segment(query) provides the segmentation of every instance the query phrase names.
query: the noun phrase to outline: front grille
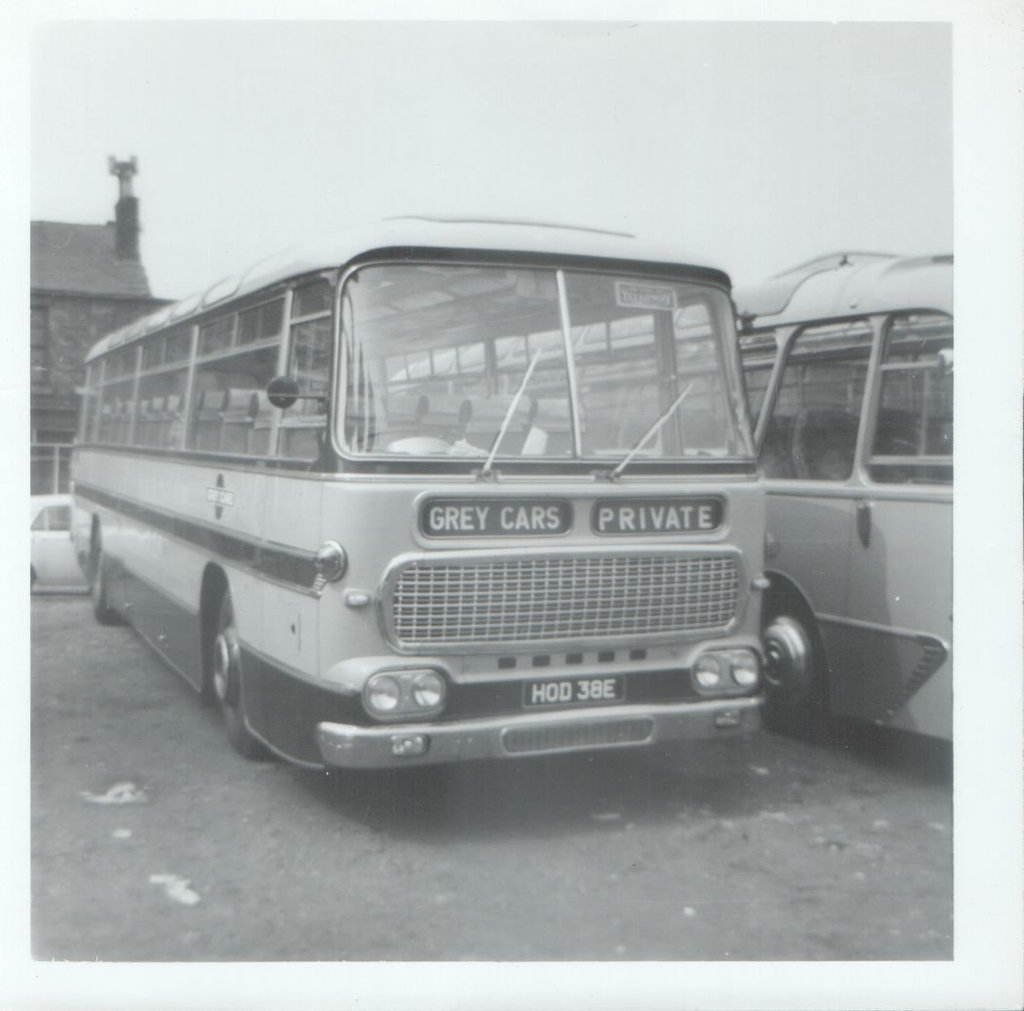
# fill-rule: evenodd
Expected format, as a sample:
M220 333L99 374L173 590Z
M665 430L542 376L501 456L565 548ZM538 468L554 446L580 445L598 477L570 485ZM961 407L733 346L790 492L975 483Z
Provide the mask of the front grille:
M517 754L570 750L644 743L652 737L654 723L650 717L644 717L592 723L568 723L529 728L510 729L504 732L502 739L506 753Z
M631 639L638 636L693 632L726 626L736 614L739 579L735 554L698 555L666 552L657 554L597 554L477 559L419 558L405 563L389 578L383 602L394 638L403 647L606 639Z

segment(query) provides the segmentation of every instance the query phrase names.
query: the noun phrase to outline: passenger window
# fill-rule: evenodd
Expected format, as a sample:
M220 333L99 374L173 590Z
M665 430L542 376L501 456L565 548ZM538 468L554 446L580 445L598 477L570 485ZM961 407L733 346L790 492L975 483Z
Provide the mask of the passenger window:
M283 299L276 300L239 313L237 344L249 344L275 337L280 334L283 317Z
M142 372L139 383L133 442L137 446L168 449L181 449L184 430L184 404L188 378L187 364L181 361L176 349L190 341L190 327L184 327L167 335L148 340L142 347ZM168 348L174 349L168 358Z
M884 483L952 483L953 421L953 327L951 318L937 313L906 313L895 317L887 330L881 367L878 409L875 419L869 470L872 479Z
M288 374L296 380L303 395L293 406L285 411L279 425L279 453L287 458L314 461L320 456L326 436L327 419L326 400L329 390L332 328L331 305L331 286L324 280L296 288L293 296L290 352Z
M269 412L262 409L267 385L277 372L278 348L276 343L261 348L214 357L197 365L192 397L191 421L188 442L189 448L206 451L258 455L266 451L266 430L261 424Z
M224 316L202 325L199 331L199 348L197 353L201 356L225 350L231 346L234 333L235 315Z
M133 346L116 353L105 360L104 385L101 390L98 441L109 444L124 445L129 443L134 410L135 366L137 348Z
M844 481L852 474L861 407L872 340L871 328L865 319L808 327L797 336L790 347L782 375L779 390L766 431L761 453L761 466L766 477L811 480Z
M752 426L756 424L762 408L773 366L777 353L777 339L772 331L740 335L739 346L748 411Z

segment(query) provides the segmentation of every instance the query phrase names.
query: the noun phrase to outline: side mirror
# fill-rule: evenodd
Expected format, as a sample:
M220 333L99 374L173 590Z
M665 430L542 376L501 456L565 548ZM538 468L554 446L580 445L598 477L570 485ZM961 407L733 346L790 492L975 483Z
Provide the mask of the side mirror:
M952 348L943 348L938 351L936 363L936 371L939 377L943 378L948 375L952 375L954 370L954 356Z
M268 399L272 406L283 409L287 409L293 406L300 397L300 387L294 378L287 376L278 376L269 383L266 389Z

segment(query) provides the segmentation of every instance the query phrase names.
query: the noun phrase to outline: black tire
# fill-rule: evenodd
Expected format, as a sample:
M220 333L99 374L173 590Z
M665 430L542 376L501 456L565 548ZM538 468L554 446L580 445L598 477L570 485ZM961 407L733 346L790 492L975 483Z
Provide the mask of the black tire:
M225 589L217 605L216 617L210 633L207 648L209 689L220 711L229 743L237 753L248 760L264 760L270 757L266 748L251 732L245 722L242 697L243 687L240 646L230 592Z
M94 544L91 564L90 595L93 613L97 622L103 625L113 625L120 624L122 619L115 609L110 605L108 597L109 567L103 552L101 541L97 538Z
M766 658L765 684L766 700L764 715L765 724L770 730L806 740L820 741L828 734L827 690L823 652L814 622L802 615L775 612L769 614L763 622L762 637Z

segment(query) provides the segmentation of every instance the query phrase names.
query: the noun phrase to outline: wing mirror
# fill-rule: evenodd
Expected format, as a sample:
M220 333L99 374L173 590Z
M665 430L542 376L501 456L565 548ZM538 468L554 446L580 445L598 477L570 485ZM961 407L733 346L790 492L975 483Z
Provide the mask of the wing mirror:
M287 376L278 376L268 384L266 391L269 402L275 407L285 409L292 407L301 396L299 385L294 378Z

